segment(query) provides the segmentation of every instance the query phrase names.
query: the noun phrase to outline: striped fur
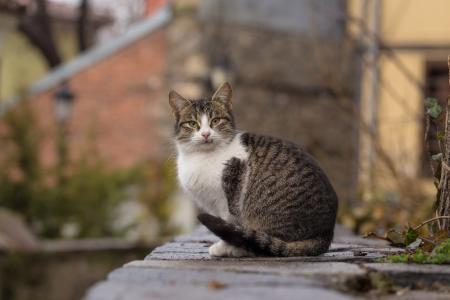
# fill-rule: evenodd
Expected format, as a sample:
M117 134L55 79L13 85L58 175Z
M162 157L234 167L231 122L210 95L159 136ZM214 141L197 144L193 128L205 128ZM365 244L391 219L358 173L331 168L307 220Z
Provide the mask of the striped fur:
M329 239L320 237L306 240L290 242L286 242L278 238L269 235L263 232L241 227L227 222L220 218L204 213L198 215L198 220L212 232L224 241L233 246L245 249L257 255L266 256L277 256L281 257L298 256L316 256L327 251L331 242Z

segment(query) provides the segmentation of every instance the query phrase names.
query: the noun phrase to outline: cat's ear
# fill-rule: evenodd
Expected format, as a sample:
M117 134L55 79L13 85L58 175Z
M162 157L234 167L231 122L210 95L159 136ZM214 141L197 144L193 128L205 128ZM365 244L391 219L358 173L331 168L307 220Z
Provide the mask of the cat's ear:
M173 90L172 89L169 93L169 103L172 109L174 114L175 114L179 113L182 108L190 103L190 101L186 99L179 94Z
M225 82L218 88L212 97L212 100L215 101L219 101L227 105L230 105L231 107L232 101L232 92L231 85L227 82Z

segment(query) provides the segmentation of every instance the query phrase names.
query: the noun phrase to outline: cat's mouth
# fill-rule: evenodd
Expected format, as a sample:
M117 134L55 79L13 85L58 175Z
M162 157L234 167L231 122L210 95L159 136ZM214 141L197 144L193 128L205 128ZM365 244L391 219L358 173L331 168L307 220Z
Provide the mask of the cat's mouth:
M203 144L212 144L213 143L213 139L207 139L209 140L204 140L200 143Z
M214 139L210 138L207 139L197 140L196 143L198 146L199 147L204 148L202 147L208 148L210 148L208 147L216 144Z

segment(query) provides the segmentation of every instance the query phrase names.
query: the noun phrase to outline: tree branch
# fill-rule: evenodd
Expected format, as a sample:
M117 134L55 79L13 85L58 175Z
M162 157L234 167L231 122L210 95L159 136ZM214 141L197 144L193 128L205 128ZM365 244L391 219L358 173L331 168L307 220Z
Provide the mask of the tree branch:
M36 0L37 8L35 13L31 15L27 15L25 11L22 12L18 23L18 30L22 32L37 49L41 52L50 68L53 68L60 64L62 60L56 47L56 45L50 25L50 19L47 10L46 0Z
M88 49L89 45L88 29L89 15L89 1L87 0L81 0L81 2L79 8L79 17L77 23L77 30L79 49L80 52L83 52Z

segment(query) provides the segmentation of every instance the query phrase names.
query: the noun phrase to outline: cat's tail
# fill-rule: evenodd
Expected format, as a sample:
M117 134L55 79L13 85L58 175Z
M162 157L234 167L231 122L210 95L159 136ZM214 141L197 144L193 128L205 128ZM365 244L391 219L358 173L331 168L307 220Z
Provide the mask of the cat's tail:
M281 256L315 256L323 253L327 251L331 242L331 238L318 238L292 242L286 242L280 239L258 231L243 228L227 222L220 218L204 213L198 215L198 220L216 235L224 241L231 245L249 250L258 255Z

